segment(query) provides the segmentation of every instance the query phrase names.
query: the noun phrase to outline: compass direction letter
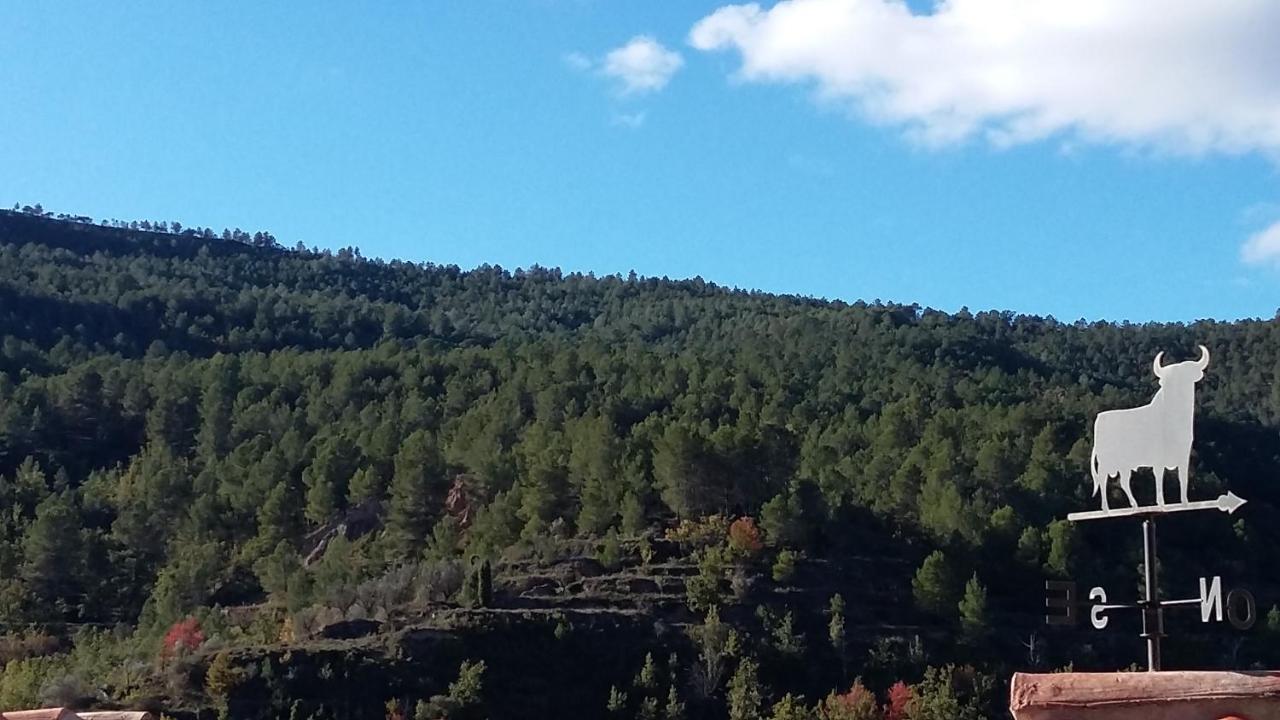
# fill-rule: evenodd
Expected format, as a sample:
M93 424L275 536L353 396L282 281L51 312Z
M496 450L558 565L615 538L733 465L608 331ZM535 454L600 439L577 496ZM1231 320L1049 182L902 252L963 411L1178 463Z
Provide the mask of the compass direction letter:
M1214 621L1221 622L1223 618L1223 609L1221 580L1220 576L1215 576L1210 584L1203 576L1199 581L1200 587L1200 599L1201 617L1203 623L1210 622L1210 618L1214 615Z
M1103 605L1107 603L1107 596L1105 590L1101 587L1095 587L1090 590L1089 599L1098 603L1090 610L1090 618L1092 626L1096 629L1101 630L1105 629L1109 623L1109 619L1103 615L1104 611Z

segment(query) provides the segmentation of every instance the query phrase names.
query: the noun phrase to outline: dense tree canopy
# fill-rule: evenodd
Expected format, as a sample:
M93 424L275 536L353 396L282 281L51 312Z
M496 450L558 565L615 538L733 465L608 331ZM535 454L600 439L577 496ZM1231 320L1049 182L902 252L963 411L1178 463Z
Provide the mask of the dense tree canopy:
M1263 569L1280 562L1274 481L1280 469L1280 322L1165 324L1068 323L1001 312L949 314L906 305L834 302L733 290L694 280L566 274L554 269L475 269L365 259L357 252L284 251L270 238L89 223L6 211L0 227L0 623L168 623L209 603L254 603L266 596L319 597L318 573L333 572L354 583L426 557L508 558L543 551L546 540L632 536L713 515L758 517L766 546L816 556L873 551L869 534L899 545L931 622L960 622L978 643L1002 614L1012 626L1031 629L1041 608L1032 579L1081 573L1132 587L1134 553L1116 544L1123 531L1084 532L1060 520L1090 503L1088 420L1101 409L1142 404L1155 392L1151 356L1190 358L1199 342L1212 348L1213 362L1199 387L1194 493L1208 498L1228 485L1252 502L1240 523L1204 523L1197 542L1171 542L1164 562L1252 580L1264 608L1277 601ZM328 525L363 512L377 518L378 531L349 547L317 543ZM1141 497L1152 497L1150 476L1133 484Z

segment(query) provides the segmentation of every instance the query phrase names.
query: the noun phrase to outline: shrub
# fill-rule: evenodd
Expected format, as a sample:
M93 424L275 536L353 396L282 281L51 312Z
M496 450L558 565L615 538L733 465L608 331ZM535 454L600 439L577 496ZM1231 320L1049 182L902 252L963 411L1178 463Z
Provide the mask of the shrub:
M465 604L478 608L493 607L493 588L492 563L486 558L475 565L463 588Z
M772 567L772 577L775 582L783 583L787 582L794 576L796 559L796 554L792 551L788 549L784 549L779 552L775 561Z
M770 720L810 720L813 716L803 702L803 698L786 693L777 703L773 705Z
M80 675L75 673L67 673L54 676L46 681L40 689L40 698L42 703L48 706L65 707L81 707L95 696L94 689L88 685Z
M616 530L611 528L605 536L597 553L597 559L604 568L611 570L615 570L621 565L622 559L622 550Z
M40 631L33 630L20 634L8 634L0 637L0 667L12 660L21 660L29 657L46 655L51 654L59 649L60 644L57 638Z
M418 596L414 599L419 602L447 602L454 598L463 587L466 575L463 565L460 561L452 560L447 560L427 565L419 571L420 576Z
M656 556L656 551L653 546L648 537L641 537L637 547L642 563L647 566L652 563Z
M988 715L983 711L991 709L987 706L994 698L994 678L975 671L971 666L948 666L927 668L923 680L911 690L913 697L904 716L907 720L981 720Z
M889 690L887 694L887 702L884 709L884 720L906 720L910 717L914 703L914 690L902 681L897 681Z
M169 659L195 651L204 643L206 638L199 621L193 617L188 617L174 623L166 633L163 639L161 652L163 659Z
M229 653L224 650L216 654L210 664L205 677L205 691L218 709L220 718L229 716L229 707L231 694L241 682L241 673L232 663Z
M781 654L794 657L802 656L805 650L804 635L795 630L793 613L789 610L779 618L765 606L761 606L756 610L756 615L761 621L769 635L769 643Z
M728 544L736 555L749 558L755 556L763 547L762 533L752 518L745 516L735 520L728 528Z
M860 680L855 680L849 691L843 694L831 693L818 705L817 710L818 720L880 720L881 714L874 695L861 684Z
M699 573L686 579L686 602L694 612L705 612L719 605L723 599L723 585L725 577L723 554L720 548L711 547L701 551L698 561Z
M686 548L695 549L704 548L720 544L726 537L730 524L727 518L717 514L706 517L700 520L683 520L674 528L668 529L664 535L667 540L678 543Z
M749 573L741 567L735 567L729 574L729 580L730 590L735 601L742 602L750 592L756 583L757 577L754 573Z
M10 660L0 673L0 707L10 707L37 706L40 702L41 689L45 679L55 673L68 671L66 656L37 657L21 660Z
M462 706L471 706L479 703L481 699L483 677L487 666L483 660L474 662L464 661L460 666L458 679L449 685L448 694Z

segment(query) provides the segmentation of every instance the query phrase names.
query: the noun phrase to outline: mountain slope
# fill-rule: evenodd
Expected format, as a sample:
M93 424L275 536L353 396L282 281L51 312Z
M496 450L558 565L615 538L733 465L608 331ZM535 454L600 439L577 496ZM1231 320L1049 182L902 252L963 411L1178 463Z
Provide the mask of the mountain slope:
M1213 359L1200 386L1193 493L1206 499L1228 487L1251 501L1240 517L1170 521L1161 552L1171 593L1187 594L1199 572L1249 582L1264 609L1278 601L1266 570L1280 558L1274 482L1280 463L1279 323L1272 321L1151 325L1074 324L997 312L946 314L911 306L837 302L728 290L706 282L422 265L278 248L269 235L155 232L0 212L0 572L0 623L11 629L123 623L130 634L110 646L123 657L154 658L180 619L195 615L217 641L193 656L202 668L221 646L247 664L311 648L339 621L374 619L393 647L402 632L449 633L449 663L491 652L483 631L511 611L545 625L544 656L577 624L608 646L610 627L653 627L650 649L677 653L672 682L697 717L722 714L726 678L695 678L709 651L696 641L711 606L743 634L769 688L818 696L864 674L878 691L895 679L920 680L926 665L965 660L996 676L1017 665L1125 666L1132 658L1128 634L1046 633L1039 625L1045 576L1071 576L1127 597L1140 551L1131 527L1074 528L1061 518L1093 504L1087 470L1089 420L1098 410L1144 404L1156 389L1150 359L1162 349L1171 362L1210 346ZM1200 666L1244 666L1274 653L1261 637L1233 649L1225 633L1179 625L1169 653ZM348 717L381 713L384 700L443 692L453 668L438 668L427 685L404 680L410 664L344 704ZM81 666L89 641L65 639L57 661L115 698L142 691L111 664ZM491 655L488 711L502 717L521 705L511 660ZM960 636L959 600L970 576L989 592L981 633ZM573 696L603 710L610 685L632 681L600 672ZM838 592L855 638L828 643L829 601ZM464 632L432 624L461 605L480 613ZM197 686L160 699L171 708L218 701ZM921 593L917 568L936 551L946 571ZM284 692L257 677L237 703ZM0 702L27 698L17 686L1 679ZM486 559L494 577L492 594L477 590ZM796 557L794 574L773 571L783 554ZM1139 475L1134 490L1149 502L1153 480ZM1022 646L1034 631L1042 644L1035 653ZM804 631L803 652L785 637ZM730 538L728 518L747 519ZM376 522L343 522L371 511Z

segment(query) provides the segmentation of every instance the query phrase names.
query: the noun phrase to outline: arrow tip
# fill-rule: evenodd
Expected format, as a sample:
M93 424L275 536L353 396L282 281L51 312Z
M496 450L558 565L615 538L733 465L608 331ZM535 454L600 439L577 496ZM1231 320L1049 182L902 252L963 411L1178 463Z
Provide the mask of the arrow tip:
M1248 501L1229 491L1219 498L1219 509L1229 514L1233 513Z

